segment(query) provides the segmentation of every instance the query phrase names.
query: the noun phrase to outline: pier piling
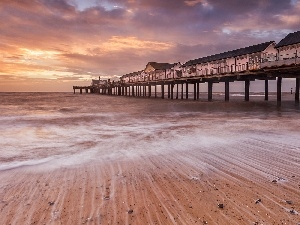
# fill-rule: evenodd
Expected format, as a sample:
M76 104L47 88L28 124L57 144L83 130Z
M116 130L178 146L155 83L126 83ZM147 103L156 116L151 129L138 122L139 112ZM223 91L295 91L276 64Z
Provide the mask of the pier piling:
M200 98L200 84L198 80L197 85L197 100L201 99Z
M300 82L300 78L296 78L296 82L295 95L295 99L296 103L299 103L299 90Z
M280 102L281 100L281 93L282 81L282 77L278 77L277 80L277 101Z
M188 82L186 82L186 99L188 99Z
M198 84L194 83L194 99L196 102L197 98L197 85Z
M213 87L213 82L209 81L208 84L208 101L212 101L212 97Z
M268 92L269 87L268 89L269 83L267 79L265 81L265 101L268 101L269 97L268 99L268 94L269 90Z
M225 82L225 101L229 101L230 86L230 83L227 79Z
M245 80L245 101L249 101L250 100L250 96L249 98L250 94L250 80Z

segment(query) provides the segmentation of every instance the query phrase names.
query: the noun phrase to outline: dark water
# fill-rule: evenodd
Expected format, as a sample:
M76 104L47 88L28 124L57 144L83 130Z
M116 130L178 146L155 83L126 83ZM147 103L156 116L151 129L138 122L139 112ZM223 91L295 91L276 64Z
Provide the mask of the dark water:
M96 160L110 160L136 157L149 154L168 154L174 151L186 151L202 146L226 143L245 137L254 137L263 135L269 140L276 140L280 137L288 142L295 142L296 138L300 133L300 126L299 107L289 95L284 96L284 101L279 108L276 101L265 102L260 94L251 97L251 102L243 102L243 95L238 93L232 94L230 103L223 102L223 95L214 95L214 102L206 102L205 95L201 96L202 101L184 100L169 100L108 96L84 94L83 95L67 93L0 93L1 102L0 107L0 170L51 162L52 166L69 166ZM294 144L298 146L299 142Z

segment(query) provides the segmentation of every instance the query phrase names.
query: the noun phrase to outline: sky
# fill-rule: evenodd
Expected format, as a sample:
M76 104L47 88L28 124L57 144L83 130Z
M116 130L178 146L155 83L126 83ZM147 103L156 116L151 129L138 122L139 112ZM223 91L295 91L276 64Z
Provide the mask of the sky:
M300 30L300 0L151 0L32 0L0 0L0 92L21 91L72 91L72 85L89 85L92 79L117 77L132 72L143 70L149 61L164 62L185 62L189 60L272 40L278 42L289 33Z

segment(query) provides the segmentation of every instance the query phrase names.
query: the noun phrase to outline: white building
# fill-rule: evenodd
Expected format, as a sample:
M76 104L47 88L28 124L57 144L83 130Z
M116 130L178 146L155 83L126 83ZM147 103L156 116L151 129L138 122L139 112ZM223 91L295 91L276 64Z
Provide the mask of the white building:
M95 86L106 85L107 84L107 80L100 80L100 76L98 80L92 79L91 86Z
M171 64L169 63L165 63L149 62L146 66L145 70L144 70L148 75L148 81L163 80L165 80L177 78L179 77L177 73L177 71L180 71L181 63L175 63Z
M276 45L276 47L278 50L278 60L282 60L299 58L300 56L300 31L296 31L298 32L291 33L289 34Z
M268 42L243 48L209 56L189 61L182 66L183 70L183 77L207 76L214 75L246 71L253 70L257 70L261 68L260 65L263 62L275 60L277 52L274 41Z
M298 32L291 33L289 34L276 45L275 47L277 50L277 59L273 61L269 62L266 62L262 63L261 67L263 68L270 67L274 67L287 66L296 64L300 64L300 31L296 31Z

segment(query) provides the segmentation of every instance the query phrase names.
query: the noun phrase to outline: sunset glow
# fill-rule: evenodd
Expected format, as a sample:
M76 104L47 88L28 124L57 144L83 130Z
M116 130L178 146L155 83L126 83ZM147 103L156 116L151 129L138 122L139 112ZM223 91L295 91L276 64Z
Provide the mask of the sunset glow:
M271 0L257 1L248 1L242 4L236 0L223 1L215 0L189 0L145 1L125 0L105 1L61 0L13 1L5 0L0 2L1 31L0 36L0 91L69 91L72 85L84 85L89 84L91 79L100 76L104 78L115 76L121 76L127 73L142 70L148 61L169 62L184 62L191 59L272 40L277 41L283 38L286 34L300 29L300 0L282 1ZM39 88L35 87L38 82Z

